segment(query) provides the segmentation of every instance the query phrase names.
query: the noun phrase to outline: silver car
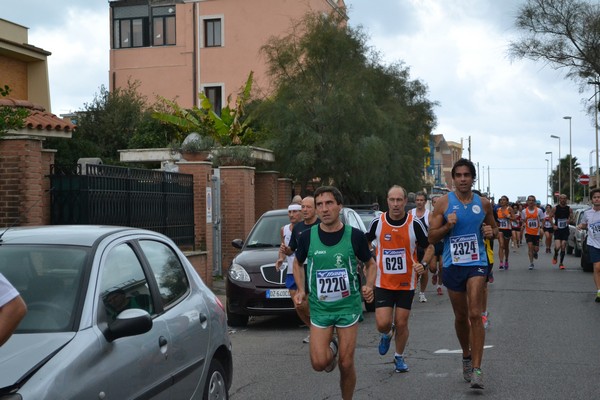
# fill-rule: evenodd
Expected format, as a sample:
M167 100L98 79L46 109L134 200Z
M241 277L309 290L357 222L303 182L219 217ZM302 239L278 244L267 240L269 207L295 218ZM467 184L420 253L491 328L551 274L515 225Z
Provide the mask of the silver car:
M135 399L146 398L169 399L227 399L232 380L232 354L223 305L203 282L187 259L170 239L158 233L134 228L95 226L44 226L6 229L0 233L0 272L18 289L28 306L28 312L12 337L0 349L0 400L17 399Z

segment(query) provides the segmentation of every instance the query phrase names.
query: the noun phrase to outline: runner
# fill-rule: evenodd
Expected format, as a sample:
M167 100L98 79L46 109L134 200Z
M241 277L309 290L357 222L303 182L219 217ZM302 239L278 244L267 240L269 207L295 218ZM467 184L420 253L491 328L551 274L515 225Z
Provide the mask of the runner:
M534 260L538 258L540 235L544 214L542 210L537 205L535 196L531 195L527 197L527 206L521 213L523 224L523 229L525 232L525 237L528 248L528 254L530 263L529 270L534 270Z
M358 329L358 322L362 321L362 305L361 292L367 302L373 302L373 288L376 274L375 263L371 255L365 234L360 230L344 224L340 220L343 199L339 190L331 186L321 186L315 192L315 200L317 212L321 219L321 224L311 226L310 230L300 235L294 263L294 275L298 288L294 299L298 305L304 302L307 294L305 288L307 283L311 323L310 357L313 370L331 372L339 364L341 396L345 400L352 399L356 383L356 374L354 359ZM357 258L366 264L367 283L361 289L357 266ZM338 338L334 338L334 327ZM307 262L306 271L302 265ZM339 363L336 360L339 352ZM310 398L309 394L304 396Z
M513 209L513 213L515 217L511 222L512 236L512 248L520 248L520 244L521 240L520 238L521 232L521 223L522 225L521 216L521 211L518 203L513 203L512 207Z
M586 242L588 246L590 262L593 262L593 272L594 280L597 290L595 302L600 303L600 188L596 188L590 191L590 195L593 207L585 211L582 218L582 222L576 227L579 229L587 229L588 233Z
M443 248L443 240L434 245L434 255L430 264L430 269L436 271L432 273L432 285L436 285L436 290L438 295L443 295L442 284L442 274L443 264L442 260ZM442 196L435 196L431 198L432 207L435 207L436 201ZM431 223L432 212L429 215L429 226Z
M483 311L483 291L488 271L488 262L483 238L492 238L499 235L490 200L473 194L472 189L476 176L475 166L470 160L460 159L454 165L451 172L455 190L441 197L434 209L429 232L430 243L435 244L444 238L444 267L443 278L455 315L455 330L462 350L463 360L463 376L473 389L484 389L481 367L485 337L485 332L481 315Z
M509 200L507 196L502 196L499 201L499 206L496 212L499 230L498 240L499 242L499 254L500 264L499 269L504 269L508 270L509 266L509 262L508 261L510 252L509 247L510 238L512 237L511 222L514 218L513 210L509 205Z
M417 192L415 195L415 201L416 207L409 210L414 220L415 219L419 219L427 231L429 226L429 216L430 212L425 208L426 200L426 195L422 192ZM428 302L425 293L428 282L428 274L426 268L421 275L420 273L418 279L420 288L419 297L419 302ZM425 253L425 251L429 244L427 240L422 244L417 244L417 261L421 262Z
M572 210L567 204L567 196L564 194L559 194L559 202L555 207L553 211L554 223L554 253L552 261L553 266L557 264L558 253L560 249L560 262L559 266L560 270L565 269L564 260L569 233L569 221L572 217Z
M543 225L543 234L545 239L545 243L546 253L551 253L552 238L554 230L553 225L552 205L548 204L545 209L545 215Z
M396 185L389 189L387 197L388 211L372 222L367 237L368 242L376 241L377 277L375 283L375 292L376 322L377 328L381 335L379 346L379 355L386 355L395 332L395 350L394 363L396 372L408 372L409 370L404 358L404 351L409 336L408 321L418 276L422 276L423 271L428 262L417 260L418 247L423 248L423 260L430 261L433 255L433 246L429 245L426 229L421 220L413 218L413 213L404 211L407 200L407 194L405 189ZM421 193L417 193L416 198L417 209L420 205L420 199L426 197Z

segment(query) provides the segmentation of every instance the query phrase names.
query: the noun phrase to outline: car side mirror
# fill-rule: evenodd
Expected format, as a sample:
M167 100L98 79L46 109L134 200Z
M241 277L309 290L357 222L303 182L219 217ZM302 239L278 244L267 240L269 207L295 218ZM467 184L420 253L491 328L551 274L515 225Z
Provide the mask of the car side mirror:
M243 240L241 239L235 239L231 241L232 245L232 246L238 249L242 249L243 245Z
M148 332L152 328L153 324L152 318L147 311L140 309L133 308L125 310L119 314L115 320L107 325L107 327L103 333L107 341L111 342L119 338L139 335Z

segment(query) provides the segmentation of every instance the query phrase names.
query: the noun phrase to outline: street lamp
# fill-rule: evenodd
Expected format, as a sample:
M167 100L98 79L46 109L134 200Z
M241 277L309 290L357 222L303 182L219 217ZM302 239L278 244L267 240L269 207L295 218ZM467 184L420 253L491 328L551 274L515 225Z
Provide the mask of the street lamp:
M574 198L573 197L573 188L572 181L573 183L572 168L573 162L572 157L571 136L571 123L572 117L570 116L564 116L563 119L565 119L569 121L569 184L570 202L573 202Z
M553 189L551 176L550 173L548 177L550 189L550 196L551 196L550 200L553 200L554 196L553 195ZM553 169L553 153L552 151L548 151L544 153L547 155L550 154L550 170L552 173Z
M546 204L550 204L549 198L551 201L551 191L549 175L549 161L550 160L546 159L545 160L547 164L547 179L548 183L547 192L547 199Z
M551 138L558 139L559 143L559 148L558 157L559 155L558 164L558 191L560 196L561 188L561 140L559 136L555 135L550 135Z
M597 98L598 92L598 88L595 88L594 93L595 122L595 133L596 149L595 147L596 155L596 172L595 187L598 188L600 187L600 182L599 161L599 140L598 133L599 129L598 120L598 113L600 105ZM588 84L600 85L597 77L592 81L588 81Z

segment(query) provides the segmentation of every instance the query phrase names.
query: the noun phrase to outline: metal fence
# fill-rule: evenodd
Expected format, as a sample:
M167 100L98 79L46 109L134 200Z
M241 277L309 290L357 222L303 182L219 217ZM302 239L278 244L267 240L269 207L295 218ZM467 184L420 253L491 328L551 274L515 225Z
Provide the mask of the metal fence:
M194 213L193 176L188 174L91 164L79 164L75 166L51 166L51 224L95 224L137 227L152 230L164 234L173 240L178 246L194 246Z

